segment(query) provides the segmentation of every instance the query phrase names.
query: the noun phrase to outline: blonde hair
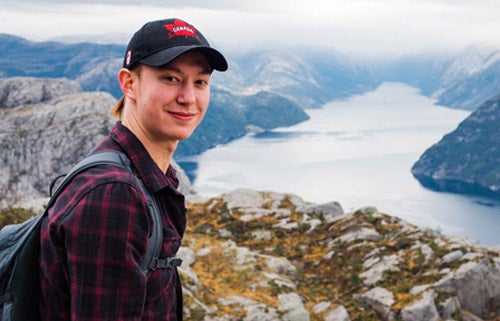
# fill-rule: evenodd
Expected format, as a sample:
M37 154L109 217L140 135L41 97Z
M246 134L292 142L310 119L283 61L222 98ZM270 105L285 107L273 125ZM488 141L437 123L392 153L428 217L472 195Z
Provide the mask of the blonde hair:
M125 96L122 96L118 102L115 105L112 111L112 115L115 117L116 117L121 120L122 113L124 108L124 104Z
M123 112L125 101L125 96L122 96L115 105L112 111L112 115L115 117L116 117L121 120L121 117ZM140 64L131 69L130 71L134 73L140 78L141 74L141 66Z

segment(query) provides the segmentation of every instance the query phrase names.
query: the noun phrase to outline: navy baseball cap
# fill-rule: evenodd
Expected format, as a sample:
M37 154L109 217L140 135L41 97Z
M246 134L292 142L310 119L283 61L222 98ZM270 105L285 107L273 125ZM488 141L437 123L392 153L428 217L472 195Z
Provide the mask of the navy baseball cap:
M199 50L206 56L212 68L219 71L223 71L227 70L228 66L226 59L220 52L213 48L202 34L194 27L188 23L182 20L173 18L173 19L158 20L149 22L144 25L134 34L129 43L126 52L123 64L124 68L131 69L140 64L156 67L166 65L181 55L192 50Z

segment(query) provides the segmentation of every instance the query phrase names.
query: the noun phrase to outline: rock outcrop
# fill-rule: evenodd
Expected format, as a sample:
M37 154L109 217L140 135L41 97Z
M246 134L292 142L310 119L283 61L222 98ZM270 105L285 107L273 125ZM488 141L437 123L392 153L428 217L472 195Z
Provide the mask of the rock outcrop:
M369 207L346 214L338 203L321 205L309 203L294 195L250 190L236 190L210 199L202 199L196 195L188 196L188 224L183 243L177 255L183 260L179 270L182 280L184 299L184 316L186 321L229 321L233 320L256 321L348 321L352 320L417 321L441 320L498 321L500 316L500 249L481 246L461 237L445 237L430 229L422 229ZM1 224L9 224L21 210L12 208L0 213ZM362 237L361 229L376 237Z
M231 320L316 320L333 321L363 320L408 321L451 320L496 320L500 315L500 250L481 246L461 237L445 237L432 229L421 229L397 218L378 212L376 208L366 207L351 213L344 213L339 203L311 204L294 195L246 190L237 190L213 198L202 200L192 198L188 205L189 225L180 254L184 261L180 268L184 287L186 320L224 321Z
M59 97L72 93L80 92L81 88L78 82L69 80L64 78L35 78L16 77L12 78L0 79L0 108L5 107L15 107L28 104L36 104L46 102Z

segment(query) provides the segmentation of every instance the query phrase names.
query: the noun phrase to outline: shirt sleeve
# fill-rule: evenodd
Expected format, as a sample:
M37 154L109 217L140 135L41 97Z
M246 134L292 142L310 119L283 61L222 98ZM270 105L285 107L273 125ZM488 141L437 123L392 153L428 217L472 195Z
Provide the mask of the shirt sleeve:
M149 233L149 219L145 198L134 186L124 183L105 183L94 188L80 200L65 223L65 237L68 271L71 296L71 320L140 320L143 312L146 298L146 288L147 278L139 266L146 250Z

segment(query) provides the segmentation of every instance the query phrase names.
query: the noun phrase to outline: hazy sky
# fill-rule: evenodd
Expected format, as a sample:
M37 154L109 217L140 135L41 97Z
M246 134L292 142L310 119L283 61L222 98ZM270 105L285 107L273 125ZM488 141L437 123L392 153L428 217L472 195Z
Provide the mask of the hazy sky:
M248 49L256 46L311 45L333 48L347 53L392 54L448 49L456 50L472 44L500 47L500 0L291 0L255 0L251 1L225 0L210 1L206 0L151 0L147 1L131 0L0 0L0 33L15 34L33 40L43 40L71 34L99 34L118 33L124 36L115 38L123 42L146 21L169 17L183 18L200 29L215 46L224 49Z

